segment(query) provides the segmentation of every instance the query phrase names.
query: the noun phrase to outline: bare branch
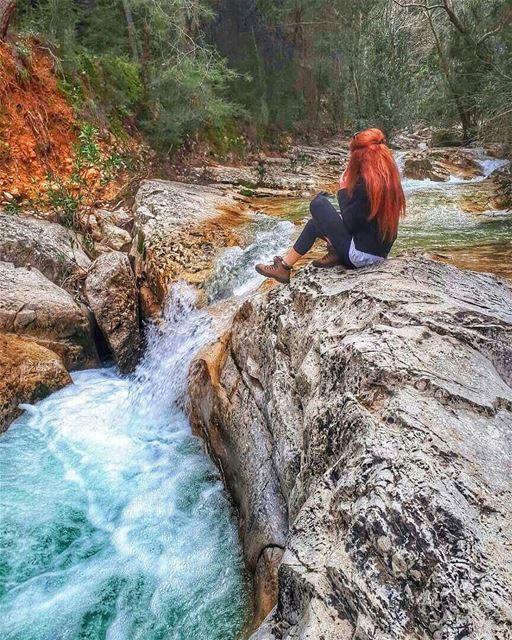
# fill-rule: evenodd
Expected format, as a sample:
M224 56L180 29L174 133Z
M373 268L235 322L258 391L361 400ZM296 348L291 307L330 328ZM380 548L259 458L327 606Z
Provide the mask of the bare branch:
M497 25L494 29L487 32L482 35L477 41L477 45L481 45L486 39L498 33L506 26L512 21L512 6L509 6L507 11L501 23Z
M425 11L429 11L437 9L442 9L446 10L445 4L430 5L426 4L410 3L405 3L398 0L392 0L395 4L403 8L412 8L421 9Z

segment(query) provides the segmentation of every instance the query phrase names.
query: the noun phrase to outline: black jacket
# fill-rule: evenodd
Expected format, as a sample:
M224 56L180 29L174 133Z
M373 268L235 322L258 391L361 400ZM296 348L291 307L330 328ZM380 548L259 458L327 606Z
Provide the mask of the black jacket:
M355 186L352 196L350 198L346 189L341 189L337 194L338 201L342 217L346 226L353 237L355 247L360 251L385 258L387 257L396 238L396 236L391 240L383 240L378 223L377 218L369 219L371 208L366 186L363 178L359 178Z

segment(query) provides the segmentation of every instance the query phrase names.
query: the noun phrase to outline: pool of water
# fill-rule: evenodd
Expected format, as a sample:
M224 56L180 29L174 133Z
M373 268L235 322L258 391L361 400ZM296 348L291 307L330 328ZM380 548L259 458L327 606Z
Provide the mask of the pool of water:
M3 640L227 640L244 637L252 619L252 595L239 544L235 515L216 469L205 454L200 440L193 436L185 411L187 376L191 359L215 334L214 320L207 310L194 309L195 295L183 285L176 285L168 302L163 323L148 330L146 353L135 374L121 377L113 368L74 373L72 384L31 407L0 438L1 489L0 636ZM252 222L252 240L245 249L232 247L220 260L208 288L211 301L248 292L263 280L253 269L254 261L267 258L288 245L294 225L264 216L255 216Z

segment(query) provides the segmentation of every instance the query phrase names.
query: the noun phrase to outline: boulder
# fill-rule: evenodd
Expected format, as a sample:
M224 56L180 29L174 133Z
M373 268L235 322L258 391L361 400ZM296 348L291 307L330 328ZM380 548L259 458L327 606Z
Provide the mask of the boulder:
M400 258L354 272L301 270L289 286L276 287L245 302L235 317L230 336L216 346L216 356L199 355L189 374L193 428L205 437L239 509L243 545L248 564L259 581L271 567L265 549L284 549L277 573L278 603L252 638L260 640L312 639L367 640L484 638L506 640L512 626L512 482L512 290L495 276L464 271L423 258Z
M100 224L101 231L100 242L115 251L123 251L128 252L131 247L131 236L129 232L107 220Z
M406 178L421 180L428 179L438 182L447 181L452 176L464 179L471 179L483 175L482 168L478 162L473 151L466 149L428 149L424 150L406 153L403 160L403 173Z
M485 152L490 156L497 159L508 159L512 158L512 144L505 142L491 142L484 145Z
M80 224L84 231L88 233L90 237L95 242L95 250L100 253L112 250L129 252L131 245L131 234L124 228L115 223L119 221L119 225L128 225L128 220L126 212L122 211L117 215L113 212L105 210L96 210L94 211L85 211L80 214Z
M234 228L245 219L234 199L219 188L159 180L142 181L136 197L134 212L134 237L131 254L134 259L136 275L147 282L159 302L164 300L172 283L179 279L195 284L204 282L212 270L216 255L220 249L233 243Z
M110 252L102 255L95 260L90 269L85 282L85 292L89 306L120 370L124 373L132 371L137 364L140 346L138 294L134 276L127 256L120 252Z
M347 149L337 144L327 144L322 147L311 147L304 145L291 147L283 157L267 156L263 154L249 166L235 166L213 165L192 169L192 175L202 180L232 187L238 187L239 194L248 196L272 194L283 197L310 195L315 192L336 184L348 157Z
M0 368L2 375L0 381L0 433L6 429L13 420L21 414L20 403L33 403L43 398L64 386L71 383L71 379L60 358L53 352L32 341L9 334L0 334Z
M72 290L76 279L84 276L91 261L82 250L74 233L59 224L38 219L0 213L0 261L9 262L18 267L24 267L31 266L37 268L43 275L56 284Z
M97 365L97 355L91 331L87 310L76 302L71 295L51 282L37 269L16 268L13 264L0 262L0 332L17 334L27 337L57 353L62 359L68 370L91 367Z
M120 208L112 211L101 209L95 211L96 219L101 223L107 221L116 226L128 231L133 222L133 216L123 208Z

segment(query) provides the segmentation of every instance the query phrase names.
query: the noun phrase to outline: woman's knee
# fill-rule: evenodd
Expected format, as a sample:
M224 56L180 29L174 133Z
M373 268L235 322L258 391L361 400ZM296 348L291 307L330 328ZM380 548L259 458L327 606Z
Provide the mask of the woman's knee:
M312 218L317 220L321 220L325 219L325 216L328 215L332 205L326 195L322 192L317 195L310 203L310 211Z

